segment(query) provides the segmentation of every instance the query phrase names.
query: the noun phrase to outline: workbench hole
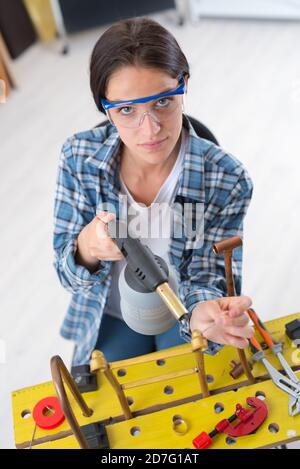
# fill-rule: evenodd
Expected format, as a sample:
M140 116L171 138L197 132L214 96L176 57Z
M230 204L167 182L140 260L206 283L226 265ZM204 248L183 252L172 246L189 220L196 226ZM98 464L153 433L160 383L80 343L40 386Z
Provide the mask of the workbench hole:
M215 413L219 414L220 413L224 411L224 405L222 403L218 402L214 405L214 409Z
M275 423L271 423L268 427L268 429L270 432L271 433L278 433L279 429L279 425Z
M45 416L50 416L54 415L55 411L55 409L54 408L50 406L47 406L43 408L42 413Z
M129 406L133 404L134 402L133 398L129 396L128 395L127 400Z
M262 401L266 399L266 394L262 391L257 391L255 394L255 395L258 399L262 400Z
M173 394L174 390L175 389L171 386L167 385L166 387L165 385L164 392L164 393L169 395L172 394Z
M162 366L165 365L166 362L164 361L166 360L160 359L156 361L156 363L158 366Z
M207 376L206 374L206 379L208 384L213 382L214 381L214 377L212 375L208 374Z
M229 436L225 438L227 439L225 440L228 445L232 446L232 445L236 444L236 439L233 438Z
M176 419L175 420L173 416L173 430L176 434L180 436L185 434L188 430L188 426L186 421L180 416Z
M120 377L124 377L126 374L126 370L124 369L120 369L117 371L117 375Z
M141 431L141 429L139 427L135 426L136 427L132 427L130 430L130 432L132 436L136 436L140 435Z
M30 418L31 414L31 411L27 409L26 409L21 412L21 416L23 419L27 419Z

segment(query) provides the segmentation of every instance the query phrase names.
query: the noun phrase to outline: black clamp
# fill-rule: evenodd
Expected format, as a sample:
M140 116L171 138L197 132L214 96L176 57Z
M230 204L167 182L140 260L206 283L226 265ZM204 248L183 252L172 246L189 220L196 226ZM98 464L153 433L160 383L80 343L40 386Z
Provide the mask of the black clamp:
M88 443L90 449L109 449L109 442L104 423L99 422L88 424L80 427Z
M296 319L286 324L285 325L286 334L292 341L299 340L300 338L300 319Z
M73 366L71 369L71 374L73 377L76 383L78 388L81 393L86 392L94 391L98 389L97 382L97 378L96 374L91 373L89 365L81 365L77 366Z

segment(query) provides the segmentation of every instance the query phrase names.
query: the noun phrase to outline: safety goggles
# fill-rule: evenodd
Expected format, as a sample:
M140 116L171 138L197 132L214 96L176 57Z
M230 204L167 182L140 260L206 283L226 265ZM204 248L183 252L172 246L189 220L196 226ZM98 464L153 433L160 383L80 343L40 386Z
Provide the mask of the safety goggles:
M186 85L183 76L179 81L176 89L158 94L136 99L119 101L109 101L105 99L101 99L101 103L107 114L110 120L113 125L130 128L136 128L141 125L146 115L149 115L155 122L159 124L163 121L175 116L181 108L182 102L178 99L179 95L183 95L186 90ZM146 111L142 110L140 104L151 102L150 110Z

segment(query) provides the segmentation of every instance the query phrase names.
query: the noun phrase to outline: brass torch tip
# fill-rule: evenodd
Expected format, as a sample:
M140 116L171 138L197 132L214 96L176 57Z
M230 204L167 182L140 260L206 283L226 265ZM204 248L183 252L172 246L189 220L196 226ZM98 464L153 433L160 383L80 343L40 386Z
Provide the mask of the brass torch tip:
M176 295L167 282L164 282L156 288L156 291L160 296L171 312L175 317L177 320L181 320L181 319L184 315L188 314L188 312L185 307L180 300Z

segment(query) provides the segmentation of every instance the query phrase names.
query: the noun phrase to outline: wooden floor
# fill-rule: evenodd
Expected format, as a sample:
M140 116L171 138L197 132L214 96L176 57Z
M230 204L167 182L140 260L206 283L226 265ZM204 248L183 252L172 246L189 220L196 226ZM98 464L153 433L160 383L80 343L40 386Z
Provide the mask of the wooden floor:
M197 24L189 24L181 28L176 25L174 13L170 11L154 17L174 33L187 56L191 66L191 77L186 111L206 124L215 134L224 148L242 161L248 169L255 186L253 200L245 223L244 292L252 297L256 309L264 320L300 311L299 289L300 251L297 247L300 239L299 205L300 201L299 179L300 175L300 24L296 22L217 20L203 20ZM0 410L0 447L14 447L10 398L12 390L50 379L49 358L58 353L69 364L73 345L60 338L58 332L69 301L69 294L62 289L52 266L53 199L59 152L63 141L74 132L90 128L102 119L95 107L89 90L88 63L91 50L102 30L101 28L70 36L70 55L59 55L59 44L33 46L14 62L14 69L19 85L6 104L0 104L1 170L0 174L1 234L1 309L0 344L1 401Z

